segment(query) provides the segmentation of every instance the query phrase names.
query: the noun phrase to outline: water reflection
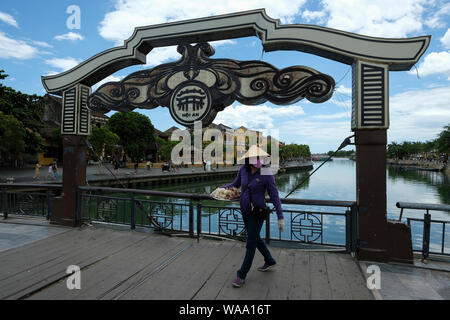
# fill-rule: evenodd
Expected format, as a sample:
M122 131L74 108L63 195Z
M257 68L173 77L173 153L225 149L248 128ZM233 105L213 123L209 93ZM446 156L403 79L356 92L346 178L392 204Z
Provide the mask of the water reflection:
M399 166L388 166L388 179L395 183L398 182L404 183L409 182L414 185L423 184L421 185L432 186L436 190L436 194L440 197L440 203L445 204L450 204L450 180L449 176L443 173L439 172L434 172L430 171L420 170L411 169Z
M389 218L398 218L399 210L396 206L396 202L417 202L439 204L450 204L450 178L443 173L438 172L411 170L396 166L388 166L386 174L387 182L387 209ZM290 198L356 201L356 162L345 159L334 159L334 161L328 162L312 176L306 180L304 184L293 193ZM198 182L192 182L155 187L153 189L165 191L172 191L202 194L208 194L218 187L231 182L231 178L212 181ZM281 198L288 193L310 173L309 171L299 171L275 175L275 179ZM203 205L230 205L229 201L205 201ZM423 217L423 212L412 212L407 216ZM448 212L437 213L438 218L450 217ZM162 201L167 200L162 197L152 197L153 200ZM318 166L321 162L315 162L314 167ZM238 206L237 202L232 204Z

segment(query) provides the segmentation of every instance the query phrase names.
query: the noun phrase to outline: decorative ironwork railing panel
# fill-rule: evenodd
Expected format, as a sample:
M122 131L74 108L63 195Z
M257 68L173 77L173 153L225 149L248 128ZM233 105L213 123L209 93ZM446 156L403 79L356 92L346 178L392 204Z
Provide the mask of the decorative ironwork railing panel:
M29 192L8 192L6 195L6 199L2 196L2 203L0 206L0 208L4 208L6 201L6 212L9 214L46 217L49 214L48 205L47 193Z
M77 208L76 219L88 221L127 225L133 229L137 226L177 232L187 233L191 236L210 235L229 238L244 239L246 235L245 224L239 207L235 203L214 201L209 195L201 195L147 190L92 187L79 187L77 193ZM356 250L357 232L357 218L356 203L347 201L312 200L304 199L282 199L285 228L283 232L278 231L277 218L273 209L261 231L261 237L267 242L274 240L286 241L296 243L336 246L351 251ZM48 206L51 202L51 191L47 189L46 193L32 193L6 192L7 188L1 185L2 189L0 207L11 213L42 215L48 217L50 211Z
M450 205L436 204L413 203L397 202L396 206L401 209L399 220L401 222L405 208L406 209L413 210L420 210L425 211L423 219L408 217L406 219L407 224L410 226L412 239L413 251L421 252L424 259L428 258L429 254L446 255L450 255L450 230L448 226L450 224L450 220L444 220L432 219L432 215L430 211L450 212Z

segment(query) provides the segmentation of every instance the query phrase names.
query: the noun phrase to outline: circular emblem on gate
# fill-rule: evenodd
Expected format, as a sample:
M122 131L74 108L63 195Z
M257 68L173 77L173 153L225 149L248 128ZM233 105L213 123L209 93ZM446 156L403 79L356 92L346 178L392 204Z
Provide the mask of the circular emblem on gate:
M195 121L200 121L208 115L211 109L211 97L209 91L205 85L199 82L187 82L179 85L175 90L171 98L170 105L170 113L175 121L185 126L193 126Z

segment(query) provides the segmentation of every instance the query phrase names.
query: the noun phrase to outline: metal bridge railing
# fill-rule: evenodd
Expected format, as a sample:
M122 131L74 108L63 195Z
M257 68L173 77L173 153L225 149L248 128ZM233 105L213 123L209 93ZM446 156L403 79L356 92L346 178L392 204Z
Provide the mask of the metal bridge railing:
M60 185L46 184L39 185L35 184L6 184L2 183L0 186L0 214L2 214L5 220L9 214L28 216L37 216L44 217L50 220L52 201L55 195L60 192L61 187Z
M228 205L217 205L217 201L206 195L134 189L127 189L96 187L78 187L78 219L100 222L129 225L132 230L139 226L174 232L183 232L192 237L204 235L232 238L246 238L245 229L239 207L234 203L227 202ZM284 232L278 232L277 227L277 219L275 214L271 214L266 221L261 236L267 242L275 240L339 247L348 252L355 252L358 238L357 231L357 207L355 202L300 199L281 199L286 226Z
M431 217L430 211L445 211L450 212L450 205L432 204L397 202L396 206L401 209L399 220L400 222L403 216L404 209L425 210L424 217L423 219L413 218L406 218L408 226L410 226L413 240L413 251L422 252L422 259L427 259L430 253L432 254L445 255L450 255L450 241L446 241L450 238L450 231L446 224L450 224L450 220L432 220ZM422 233L416 232L417 228L413 228L412 224L415 222L421 222L422 226ZM419 250L415 245L416 239L419 239L422 238L422 245ZM438 249L440 245L440 250L430 249L430 247Z
M245 229L240 210L236 202L220 202L205 194L196 194L133 189L84 186L77 189L77 210L74 214L74 219L79 222L86 221L126 225L133 229L137 227L149 227L159 230L184 233L191 237L198 237L205 235L232 238L246 238ZM277 220L274 209L265 222L265 226L260 233L267 243L273 240L304 244L329 245L350 252L356 252L358 238L357 221L357 207L355 202L301 199L281 199L286 226L283 232L278 231ZM9 214L39 216L50 219L52 199L61 192L61 186L46 184L0 184L0 212L6 220ZM269 205L271 199L266 199Z

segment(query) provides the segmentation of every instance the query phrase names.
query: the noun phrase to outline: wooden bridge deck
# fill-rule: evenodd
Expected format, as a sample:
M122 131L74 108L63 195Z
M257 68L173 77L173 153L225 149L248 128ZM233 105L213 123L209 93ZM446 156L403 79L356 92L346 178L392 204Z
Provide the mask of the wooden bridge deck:
M278 263L276 268L265 273L256 271L256 266L263 263L261 255L257 253L252 269L248 275L245 286L239 289L233 288L231 284L242 261L245 251L245 244L241 242L207 240L202 238L199 243L194 239L173 237L129 231L95 227L86 227L79 229L71 229L41 240L0 252L0 299L207 299L256 299L373 299L372 293L367 289L365 280L356 262L348 255L340 253L310 252L270 247ZM81 269L81 290L68 290L66 285L67 277L66 270L69 265L78 265Z

